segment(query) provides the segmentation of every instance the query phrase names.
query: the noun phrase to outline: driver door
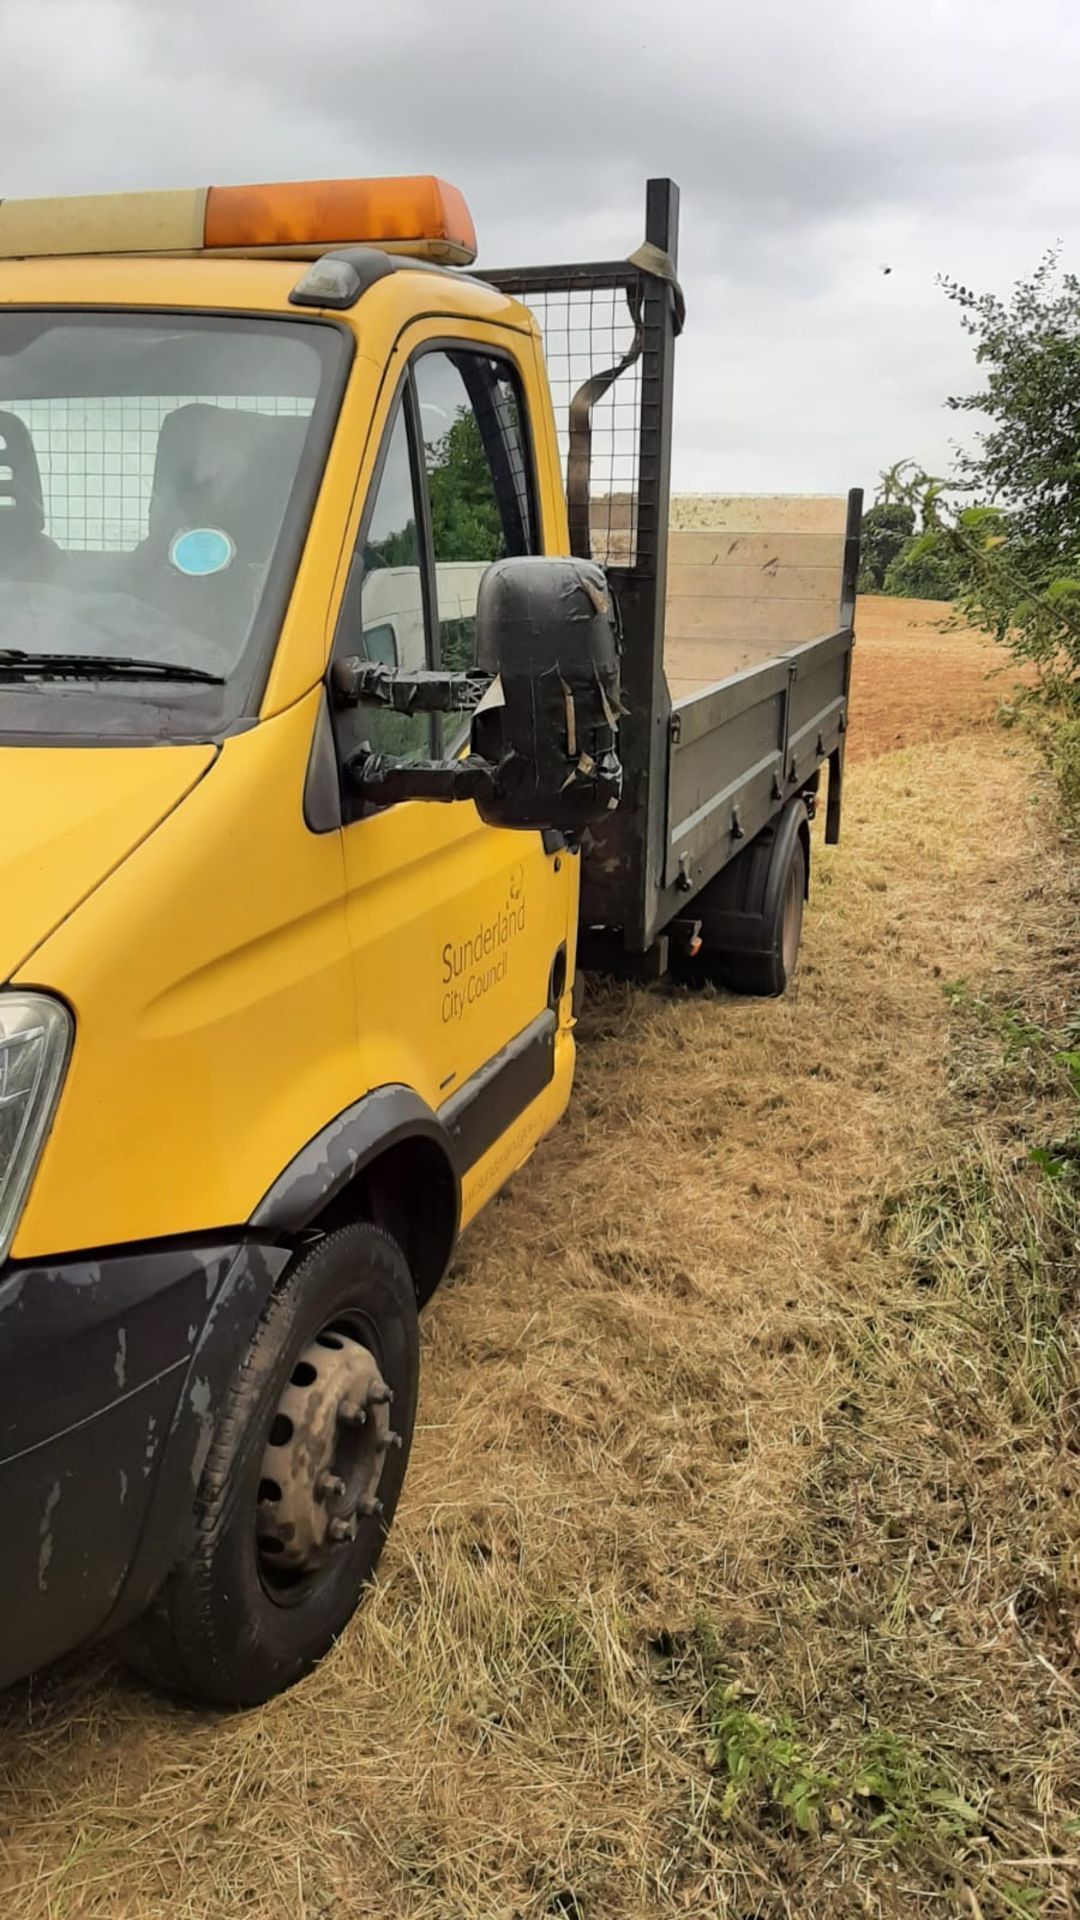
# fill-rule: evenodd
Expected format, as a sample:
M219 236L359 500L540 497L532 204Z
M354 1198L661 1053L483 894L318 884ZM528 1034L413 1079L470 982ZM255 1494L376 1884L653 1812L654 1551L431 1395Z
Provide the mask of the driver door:
M552 1081L558 999L564 982L570 922L576 907L574 863L558 845L546 852L542 834L499 830L483 825L471 800L450 804L410 801L378 809L359 805L343 831L348 924L354 960L359 1043L365 1085L407 1083L443 1114L457 1140L463 1169L475 1163ZM493 559L539 550L539 518L526 420L525 383L511 347L442 337L401 349L390 372L391 393L334 642L336 655L360 654L402 668L472 665L479 579ZM466 729L451 716L404 716L361 708L344 717L346 751L366 742L375 751L414 758L438 757L464 743Z

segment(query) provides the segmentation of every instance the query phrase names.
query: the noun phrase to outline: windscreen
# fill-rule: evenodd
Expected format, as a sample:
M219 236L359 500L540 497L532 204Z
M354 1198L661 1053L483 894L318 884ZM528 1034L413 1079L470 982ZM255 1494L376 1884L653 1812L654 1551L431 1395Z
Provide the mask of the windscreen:
M204 315L0 313L0 661L7 660L1 697L22 661L69 660L74 656L147 663L161 675L171 665L225 684L244 664L293 509L298 479L342 345L335 331L317 324ZM115 699L121 676L102 667L102 683Z

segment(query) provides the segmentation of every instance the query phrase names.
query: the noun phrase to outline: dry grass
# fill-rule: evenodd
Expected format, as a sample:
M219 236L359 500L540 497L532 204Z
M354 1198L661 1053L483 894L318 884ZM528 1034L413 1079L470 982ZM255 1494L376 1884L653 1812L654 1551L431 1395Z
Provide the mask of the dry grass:
M1067 1185L1030 1164L1028 1147L1059 1142L1075 1123L1054 1045L1072 1016L1080 914L1049 788L1026 741L982 732L855 768L844 849L820 857L798 991L777 1005L614 989L592 998L572 1115L471 1234L426 1322L423 1426L379 1589L332 1660L291 1697L242 1718L198 1716L155 1699L96 1656L0 1700L0 1894L9 1920L102 1916L281 1920L636 1920L672 1914L824 1920L845 1915L1067 1915L1080 1849L1076 1224Z

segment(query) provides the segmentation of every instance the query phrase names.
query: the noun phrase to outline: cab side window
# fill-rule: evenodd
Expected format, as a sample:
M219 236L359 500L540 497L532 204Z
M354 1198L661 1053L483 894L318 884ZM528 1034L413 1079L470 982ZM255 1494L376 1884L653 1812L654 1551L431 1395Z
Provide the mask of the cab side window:
M356 655L400 671L439 666L468 670L474 661L476 608L481 576L494 559L537 551L536 516L523 400L511 366L498 356L463 347L419 352L397 398L351 566L335 640L336 655ZM365 706L335 716L339 752L347 756L360 750L415 759L442 756L455 729L439 715L400 715Z
M415 487L405 406L399 401L361 545L354 556L339 629L339 651L360 654L371 661L403 669L422 668L429 664L424 591L423 540ZM374 752L424 759L435 750L431 717L398 715L364 707L355 717L359 735Z
M473 664L477 597L482 573L493 560L536 551L535 520L522 404L510 366L495 356L465 349L425 352L415 362L414 374L430 510L439 657L442 665L464 670Z

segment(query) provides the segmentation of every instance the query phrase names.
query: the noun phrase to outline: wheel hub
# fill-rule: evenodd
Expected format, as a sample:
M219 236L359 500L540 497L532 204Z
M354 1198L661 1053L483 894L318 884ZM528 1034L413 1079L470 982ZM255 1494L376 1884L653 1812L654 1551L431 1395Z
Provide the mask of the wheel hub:
M390 1426L389 1410L392 1396L373 1354L352 1334L341 1327L328 1326L304 1350L280 1399L263 1456L256 1521L257 1544L263 1573L272 1580L292 1580L323 1565L333 1552L354 1540L362 1523L377 1521L382 1512L378 1491L387 1452L402 1441Z

